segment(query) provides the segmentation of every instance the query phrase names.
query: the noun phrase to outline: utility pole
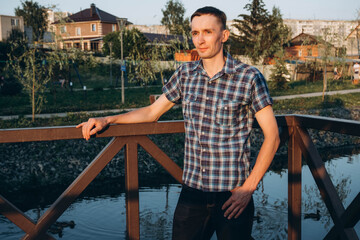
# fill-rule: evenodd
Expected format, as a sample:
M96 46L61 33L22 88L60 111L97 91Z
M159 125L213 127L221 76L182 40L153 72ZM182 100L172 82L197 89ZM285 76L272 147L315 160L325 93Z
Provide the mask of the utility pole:
M123 30L126 24L127 20L127 18L117 18L117 22L119 27L120 33L121 51L121 85L122 99L122 103L126 102L125 101L124 81L124 72L126 69L124 64L123 53Z
M114 85L113 84L112 69L112 42L109 42L110 54L110 86Z

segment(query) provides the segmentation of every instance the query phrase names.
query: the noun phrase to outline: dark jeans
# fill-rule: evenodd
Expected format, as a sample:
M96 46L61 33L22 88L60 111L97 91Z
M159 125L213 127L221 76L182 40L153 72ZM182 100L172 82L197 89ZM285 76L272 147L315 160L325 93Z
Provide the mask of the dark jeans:
M230 220L224 217L224 212L221 208L224 203L228 200L231 195L231 192L218 192L214 193L210 192L204 192L184 185L181 192L174 216L173 229L173 240L188 240L192 239L197 240L204 239L210 239L215 230L218 240L242 239L246 240L251 239L251 234L254 212L254 205L252 197L248 205L242 213L237 219L233 218Z

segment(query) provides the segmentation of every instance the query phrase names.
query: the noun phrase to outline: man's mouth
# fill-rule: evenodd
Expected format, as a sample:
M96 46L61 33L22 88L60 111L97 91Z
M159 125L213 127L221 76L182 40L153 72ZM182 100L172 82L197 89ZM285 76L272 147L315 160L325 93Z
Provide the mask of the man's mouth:
M200 52L204 52L209 48L198 48Z

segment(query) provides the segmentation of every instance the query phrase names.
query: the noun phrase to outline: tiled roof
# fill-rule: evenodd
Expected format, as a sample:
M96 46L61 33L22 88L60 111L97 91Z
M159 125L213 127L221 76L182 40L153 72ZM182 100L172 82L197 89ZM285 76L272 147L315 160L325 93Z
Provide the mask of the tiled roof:
M85 9L70 16L69 17L70 21L79 22L90 21L94 21L99 20L102 22L114 23L116 24L117 23L116 19L117 17L104 11L103 11L95 6L95 4L91 4L90 8Z

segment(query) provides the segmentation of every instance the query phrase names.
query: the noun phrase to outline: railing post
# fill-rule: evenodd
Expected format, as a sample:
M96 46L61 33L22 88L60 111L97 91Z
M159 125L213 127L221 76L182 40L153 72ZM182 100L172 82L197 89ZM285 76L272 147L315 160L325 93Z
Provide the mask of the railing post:
M139 192L138 169L138 160L137 143L134 139L126 144L125 153L125 176L126 198L126 217L127 239L131 240L136 239L140 239L140 230L139 207Z
M302 157L300 148L297 142L297 136L295 131L296 126L292 125L294 126L289 126L289 132L290 136L288 144L288 240L301 240L301 165Z

